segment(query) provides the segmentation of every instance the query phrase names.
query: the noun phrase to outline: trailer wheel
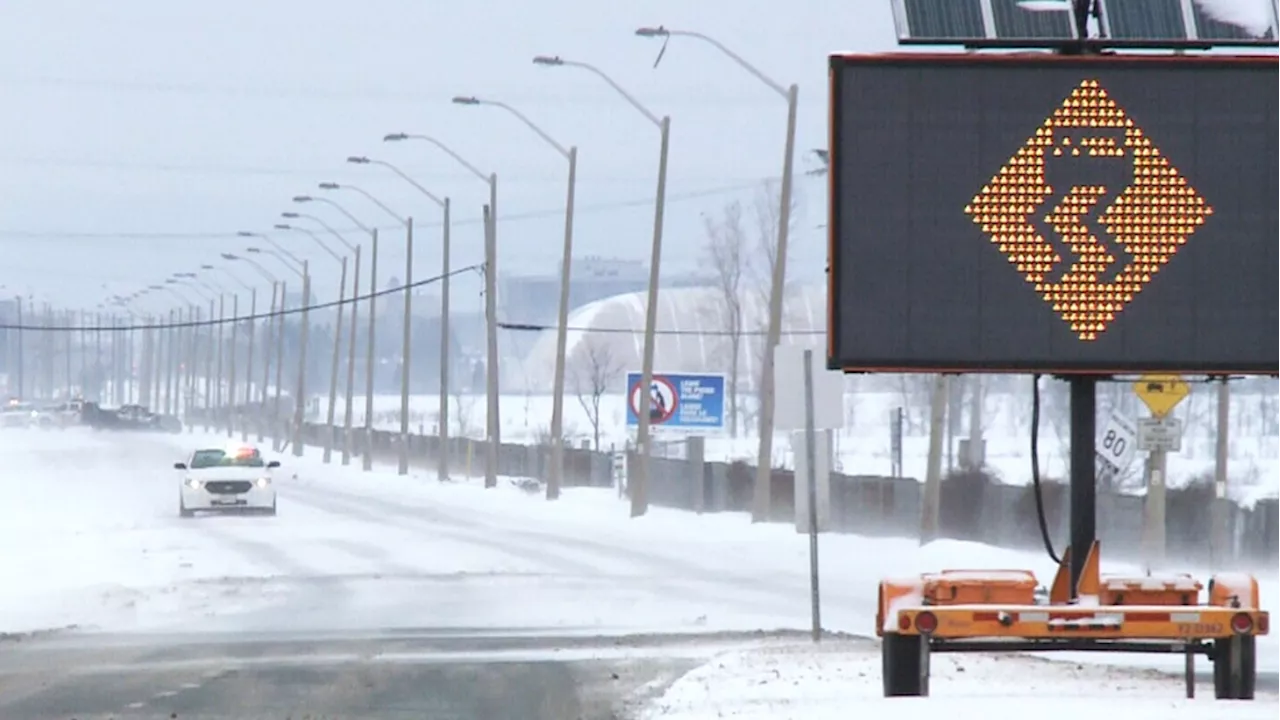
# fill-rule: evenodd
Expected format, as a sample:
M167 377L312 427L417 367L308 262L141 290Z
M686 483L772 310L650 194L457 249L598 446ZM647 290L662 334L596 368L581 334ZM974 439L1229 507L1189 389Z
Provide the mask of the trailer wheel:
M1249 635L1217 639L1214 643L1214 678L1215 698L1220 699L1231 699L1250 700L1254 699L1256 676L1256 637Z
M920 635L902 635L895 633L885 633L882 638L882 678L885 697L922 696L922 651L921 644L926 640Z

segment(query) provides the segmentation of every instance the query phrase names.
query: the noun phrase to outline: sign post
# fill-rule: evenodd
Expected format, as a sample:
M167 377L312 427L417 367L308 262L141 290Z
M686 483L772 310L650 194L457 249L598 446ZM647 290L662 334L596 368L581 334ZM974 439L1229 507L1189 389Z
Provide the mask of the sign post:
M811 349L804 349L803 362L805 418L805 442L809 544L810 566L812 635L814 642L821 642L821 630L818 548L818 527L816 453L815 442L814 377Z
M1178 375L1143 375L1134 385L1134 391L1151 412L1151 417L1142 419L1139 426L1139 449L1149 452L1147 492L1144 505L1143 532L1144 564L1148 572L1163 563L1166 554L1167 452L1180 450L1181 422L1167 415L1190 394L1190 386Z

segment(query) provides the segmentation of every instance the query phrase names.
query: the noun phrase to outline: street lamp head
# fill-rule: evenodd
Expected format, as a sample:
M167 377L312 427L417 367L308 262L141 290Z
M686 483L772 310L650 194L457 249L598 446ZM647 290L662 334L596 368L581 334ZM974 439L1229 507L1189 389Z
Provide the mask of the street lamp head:
M541 55L533 57L533 63L537 65L550 66L560 66L564 64L564 61L558 56L549 56Z
M306 195L300 195L292 197L292 201L296 203L300 203L313 202L313 197Z
M358 164L368 164L372 161L368 157L362 156L349 156L346 161L349 163Z
M401 132L403 133L393 133L385 135L383 139L385 143L386 142L390 142L407 140L410 136L408 134Z
M342 188L338 183L330 182L323 182L318 185L319 189L330 190L336 190Z
M281 217L288 219L296 219L300 217L300 214L295 212L281 212Z
M216 269L215 266L207 264L203 264L205 265L201 265L201 269L204 270L212 270Z
M274 229L283 230L291 230L293 229L291 225L282 223L274 224Z
M656 27L641 27L635 31L636 36L653 38L660 37L668 37L671 33L661 25Z
M240 259L237 255L230 253L221 253L221 257L226 260L230 261L234 261Z
M246 252L250 253L259 254L263 252L260 248L254 247L246 247Z
M452 99L452 103L462 105L479 105L483 103L475 96L456 96Z
M247 231L238 231L236 236L243 237L254 237L258 234L253 232Z

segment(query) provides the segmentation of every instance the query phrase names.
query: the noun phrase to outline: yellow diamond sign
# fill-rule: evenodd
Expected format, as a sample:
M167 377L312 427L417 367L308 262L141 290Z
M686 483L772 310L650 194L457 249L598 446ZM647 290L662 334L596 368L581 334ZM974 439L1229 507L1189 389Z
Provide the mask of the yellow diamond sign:
M1094 341L1214 212L1096 80L1083 80L964 209L971 218L1082 341ZM1078 160L1107 160L1124 164L1126 181L1122 188L1090 183L1055 188L1048 172L1053 163Z

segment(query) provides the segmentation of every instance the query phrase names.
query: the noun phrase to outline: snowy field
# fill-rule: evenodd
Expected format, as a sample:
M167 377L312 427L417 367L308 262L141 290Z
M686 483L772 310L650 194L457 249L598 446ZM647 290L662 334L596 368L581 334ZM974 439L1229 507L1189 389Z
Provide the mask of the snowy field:
M185 520L177 517L177 474L170 466L191 446L226 442L222 435L138 436L96 433L78 428L63 432L17 430L0 434L7 469L0 477L0 545L0 634L73 627L82 631L331 631L382 628L465 628L606 635L640 632L703 632L719 630L802 629L808 626L807 539L784 525L754 525L742 514L703 516L658 507L641 519L627 520L627 505L611 490L569 489L556 504L521 490L508 479L489 492L472 481L440 484L431 476L358 471L320 464L315 450L302 459L284 455L279 517L203 517ZM702 696L727 717L823 717L823 704L878 709L878 655L865 649L846 654L802 650L720 658L672 686L654 711L676 718L721 717L694 713ZM1216 716L1179 710L1180 685L1167 677L1133 673L1133 667L1175 670L1180 660L1132 656L1105 659L1129 668L1106 667L1093 655L1057 659L964 657L953 671L940 664L934 695L949 698L947 708L989 707L1047 697L1075 703L1085 681L1122 707L1165 709L1164 718ZM823 623L830 630L866 635L873 626L877 578L946 567L1027 567L1047 581L1054 567L1042 556L947 540L919 548L913 541L834 535L822 537ZM1259 643L1259 670L1276 671L1277 643L1269 636ZM1274 567L1262 575L1264 606L1275 608L1279 590ZM812 704L798 708L775 704L787 692ZM1136 572L1132 567L1108 563L1106 572ZM1274 697L1256 705L1276 714Z

